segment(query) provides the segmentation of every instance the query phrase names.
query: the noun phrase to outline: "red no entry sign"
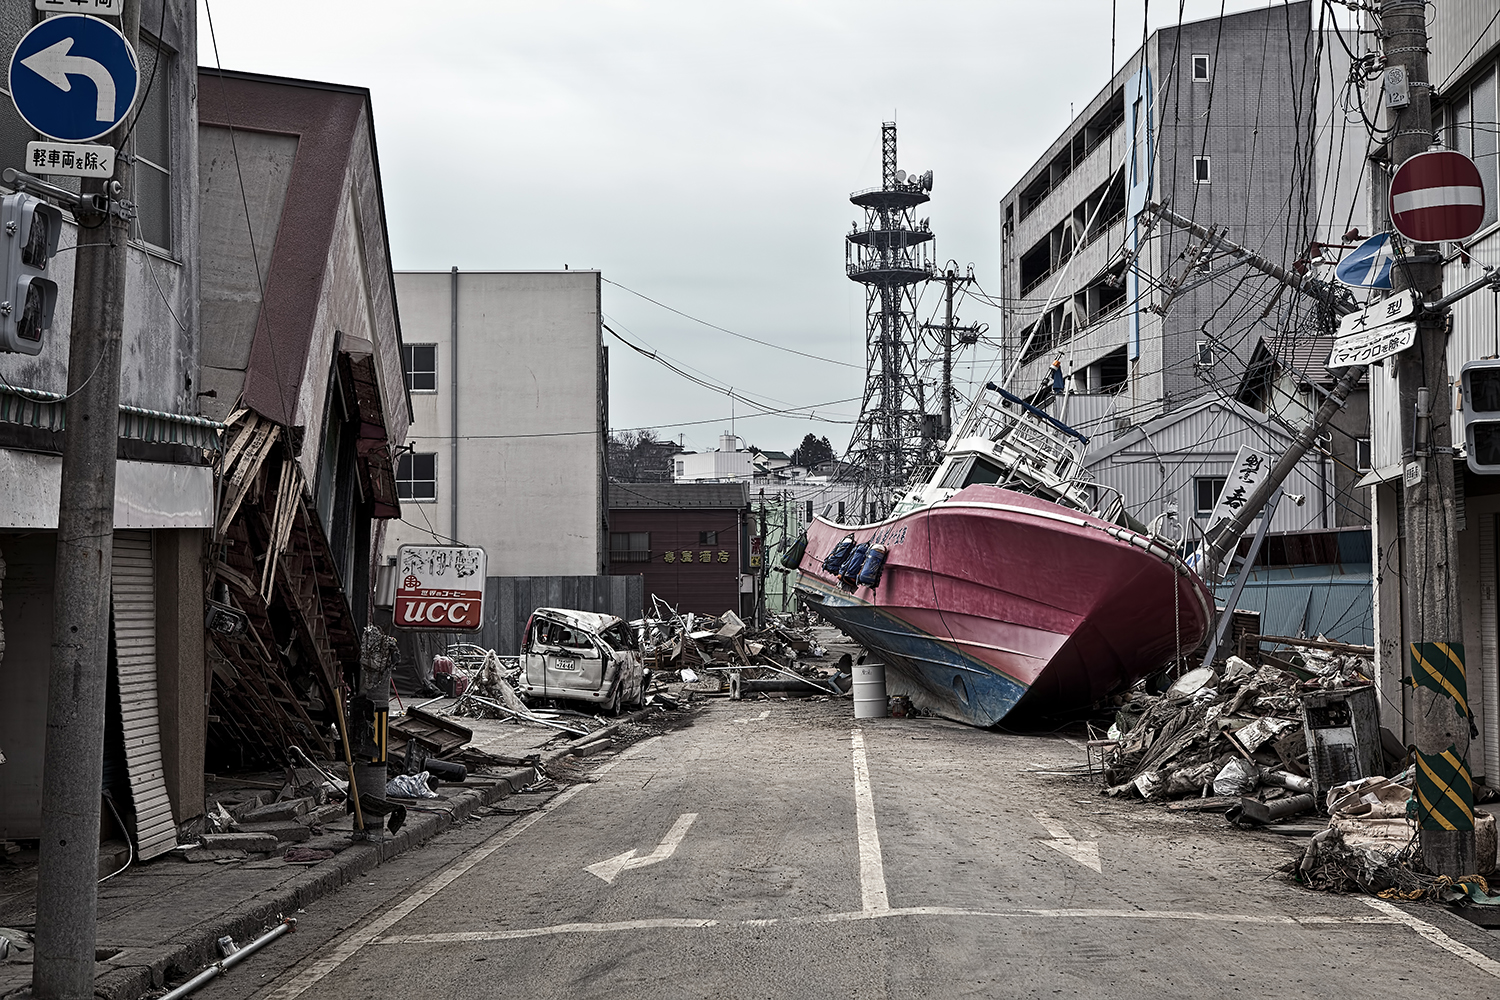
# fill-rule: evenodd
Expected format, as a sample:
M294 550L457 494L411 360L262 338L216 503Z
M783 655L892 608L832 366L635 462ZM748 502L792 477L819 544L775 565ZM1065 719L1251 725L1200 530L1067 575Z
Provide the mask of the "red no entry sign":
M1479 170L1470 158L1459 152L1444 150L1435 150L1416 155L1403 163L1392 178L1390 189L1390 214L1395 230L1414 242L1427 243L1467 239L1481 227L1485 212L1485 196Z

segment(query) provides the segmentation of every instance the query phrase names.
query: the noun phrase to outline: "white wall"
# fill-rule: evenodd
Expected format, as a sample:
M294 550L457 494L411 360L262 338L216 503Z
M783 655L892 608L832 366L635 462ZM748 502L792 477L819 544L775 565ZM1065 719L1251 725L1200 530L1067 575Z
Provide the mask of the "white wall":
M437 345L437 391L412 393L414 420L408 437L417 452L437 454L437 502L402 501L403 521L391 523L383 550L390 557L401 543L444 543L449 537L486 548L490 576L595 575L605 571L602 392L603 388L598 272L458 272L458 439L455 451L452 418L454 359L451 300L453 276L448 272L400 272L395 276L404 343ZM457 523L455 531L453 474L457 462Z

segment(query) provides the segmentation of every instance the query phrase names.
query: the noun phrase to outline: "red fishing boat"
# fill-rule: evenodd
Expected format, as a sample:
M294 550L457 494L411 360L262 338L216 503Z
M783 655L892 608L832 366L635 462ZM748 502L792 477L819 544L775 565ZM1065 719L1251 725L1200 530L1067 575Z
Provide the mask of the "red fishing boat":
M888 517L876 523L850 526L818 517L808 527L804 552L795 552L796 588L815 609L885 662L888 693L907 695L918 708L973 725L991 726L1010 714L1050 714L1086 706L1123 689L1197 647L1212 625L1211 594L1166 539L1126 515L1120 496L1081 477L1083 437L1044 412L995 387L1004 402L982 404L984 424L995 432L951 441L932 479L908 491Z

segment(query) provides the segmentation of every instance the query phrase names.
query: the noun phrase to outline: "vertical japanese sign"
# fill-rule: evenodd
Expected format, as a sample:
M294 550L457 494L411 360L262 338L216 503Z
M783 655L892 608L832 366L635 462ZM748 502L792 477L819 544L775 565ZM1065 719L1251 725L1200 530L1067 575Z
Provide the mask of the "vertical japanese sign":
M479 547L403 545L397 551L398 580L394 603L394 625L402 630L459 632L478 631L482 626L487 554Z
M1266 455L1242 445L1238 452L1205 529L1205 534L1211 536L1217 527L1232 518L1248 502L1251 495L1266 477L1269 470L1269 464Z

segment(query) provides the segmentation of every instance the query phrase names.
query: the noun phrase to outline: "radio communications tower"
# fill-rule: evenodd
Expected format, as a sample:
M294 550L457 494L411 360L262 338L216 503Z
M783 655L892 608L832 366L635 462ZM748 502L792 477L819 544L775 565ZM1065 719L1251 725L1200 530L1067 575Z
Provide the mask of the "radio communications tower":
M850 201L864 210L864 219L846 236L846 273L850 279L865 284L867 303L867 374L860 416L849 450L849 462L856 467L858 492L863 496L861 520L886 516L895 493L903 490L915 473L936 459L940 417L926 413L923 387L918 375L918 333L913 286L934 277L929 220L915 220L914 209L929 201L933 172L909 173L897 167L897 129L894 121L882 124L882 182L879 187L852 193Z

